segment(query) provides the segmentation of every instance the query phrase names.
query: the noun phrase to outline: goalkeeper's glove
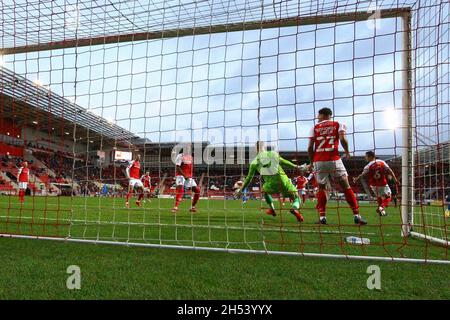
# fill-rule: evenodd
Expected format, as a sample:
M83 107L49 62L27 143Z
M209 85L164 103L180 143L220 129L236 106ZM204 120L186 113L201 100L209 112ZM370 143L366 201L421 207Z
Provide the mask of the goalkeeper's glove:
M235 194L233 194L235 198L240 198L242 194L242 190L243 189L239 188L233 193Z
M303 164L298 166L298 169L302 172L304 172L309 171L310 165L306 163Z

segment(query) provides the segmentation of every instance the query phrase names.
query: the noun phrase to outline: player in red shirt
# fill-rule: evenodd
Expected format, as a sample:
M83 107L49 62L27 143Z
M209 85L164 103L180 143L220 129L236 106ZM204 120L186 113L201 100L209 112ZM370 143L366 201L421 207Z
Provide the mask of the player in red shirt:
M126 174L129 181L128 194L127 192L125 206L129 209L129 199L132 195L135 188L138 193L138 198L136 204L139 208L141 205L141 201L144 195L144 187L142 182L140 179L141 175L140 174L140 161L141 157L140 154L136 154L135 159L131 161L129 165L126 169Z
M311 172L307 178L309 185L310 183L311 189L308 188L308 197L309 197L311 201L316 201L316 194L318 190L318 186L317 181L315 177L313 172Z
M193 193L193 197L191 205L190 212L197 212L196 205L200 196L200 189L193 178L194 161L192 155L191 148L190 144L183 147L183 152L177 155L175 162L176 168L175 177L176 175L176 195L175 204L172 210L173 213L177 212L180 203L181 203L185 188L191 190Z
M146 172L140 179L142 182L143 183L144 195L147 194L147 198L150 202L151 192L151 177L149 172ZM145 200L144 201L145 203Z
M308 182L308 180L305 176L301 175L296 178L296 182L297 190L299 195L302 199L302 200L303 205L306 201L306 186Z
M322 108L318 113L318 118L319 122L311 129L309 136L310 139L308 148L308 152L319 188L316 195L318 202L316 207L319 213L320 217L319 223L326 224L326 208L327 198L326 187L330 182L330 178L335 179L341 187L344 193L346 200L353 212L355 224L362 225L368 224L359 214L359 206L355 195L349 184L347 171L340 157L338 147L339 149L339 141L344 149L344 157L349 159L350 155L348 147L348 142L345 136L346 132L346 126L336 121L331 120L332 112L330 108Z
M376 196L378 205L376 211L379 215L383 216L387 215L385 209L389 204L392 198L392 193L390 188L388 184L387 175L391 176L397 186L398 181L394 173L385 161L378 159L373 151L367 151L365 155L366 160L368 163L364 168L362 173L357 177L352 180L356 183L363 177L367 175L369 179L369 184L372 190Z
M17 177L18 181L19 189L19 200L22 204L24 202L24 198L28 184L29 180L29 173L28 162L24 161L18 171Z

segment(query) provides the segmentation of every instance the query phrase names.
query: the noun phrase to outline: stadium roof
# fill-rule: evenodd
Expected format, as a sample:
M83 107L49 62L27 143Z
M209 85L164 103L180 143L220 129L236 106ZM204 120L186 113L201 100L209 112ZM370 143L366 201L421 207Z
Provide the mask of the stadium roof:
M9 118L22 125L32 126L39 123L39 129L43 130L54 131L56 134L61 133L72 137L75 131L75 138L79 139L81 137L99 141L100 139L107 140L112 144L119 143L131 143L140 138L123 128L101 117L94 114L64 98L54 93L47 88L31 81L3 67L0 67L0 109L2 118Z

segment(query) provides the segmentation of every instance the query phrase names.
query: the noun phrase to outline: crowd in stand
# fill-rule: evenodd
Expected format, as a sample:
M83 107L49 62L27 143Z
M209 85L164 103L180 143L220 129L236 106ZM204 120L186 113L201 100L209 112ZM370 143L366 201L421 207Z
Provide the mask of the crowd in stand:
M418 174L415 175L414 187L415 191L415 199L420 199L420 202L427 201L433 201L443 199L450 195L450 170L448 165L444 165L437 163L429 164L419 170Z

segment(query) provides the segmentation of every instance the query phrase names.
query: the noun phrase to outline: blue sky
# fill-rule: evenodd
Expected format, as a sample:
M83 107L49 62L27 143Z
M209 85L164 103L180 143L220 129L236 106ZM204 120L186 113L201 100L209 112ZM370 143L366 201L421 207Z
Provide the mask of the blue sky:
M314 124L314 116L321 107L332 107L337 120L347 123L351 148L359 152L374 148L385 154L394 154L393 148L401 145L401 131L393 129L401 123L402 67L401 46L402 42L401 23L396 19L381 19L377 29L367 22L316 25L205 35L38 52L3 57L6 67L32 80L38 79L56 93L75 100L77 104L94 112L143 137L162 142L183 141L187 139L212 141L216 143L252 142L258 139L257 132L270 132L266 140L277 140L279 149L306 151L308 129Z

